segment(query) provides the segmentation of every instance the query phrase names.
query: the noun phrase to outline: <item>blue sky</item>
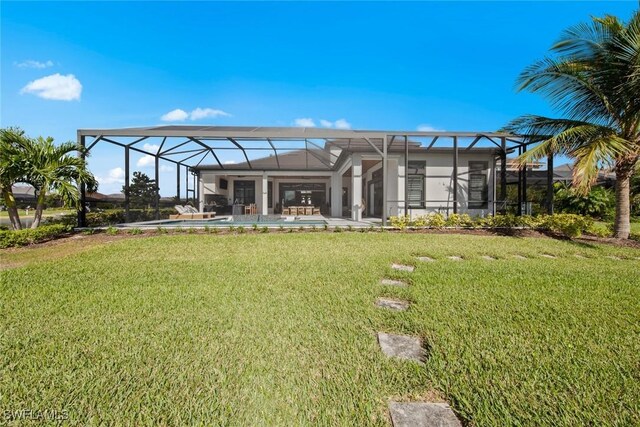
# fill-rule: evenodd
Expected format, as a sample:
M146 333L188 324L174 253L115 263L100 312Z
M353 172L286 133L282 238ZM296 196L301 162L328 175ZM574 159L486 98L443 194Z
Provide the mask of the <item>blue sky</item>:
M420 125L449 130L496 130L517 115L527 113L552 114L544 100L534 95L514 92L514 80L524 67L544 55L563 29L593 16L608 13L627 19L638 2L492 2L330 3L104 2L1 2L1 83L0 126L20 125L28 134L53 136L57 141L75 139L76 129L160 125L164 115L178 109L184 111L172 114L185 124L295 126L297 119L312 119L315 124L370 129L417 129ZM120 190L122 151L106 145L97 147L90 160L91 169L102 179L101 191L109 193ZM162 195L173 194L175 174L167 167L161 178Z

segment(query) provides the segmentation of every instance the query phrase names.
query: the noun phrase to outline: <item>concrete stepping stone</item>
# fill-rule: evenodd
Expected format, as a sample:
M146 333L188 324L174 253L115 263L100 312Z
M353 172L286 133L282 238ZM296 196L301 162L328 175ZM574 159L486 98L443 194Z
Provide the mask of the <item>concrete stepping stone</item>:
M512 257L520 260L525 260L529 258L526 257L518 254L514 254L516 255L512 255L514 256Z
M399 271L409 272L413 272L415 269L415 267L413 266L400 264L394 263L391 265L392 269Z
M396 335L379 332L378 335L378 340L381 350L387 356L407 360L411 360L423 364L426 355L422 345L421 339L417 337L401 335Z
M579 254L574 254L575 257L579 259L585 259L587 258L583 255Z
M389 406L393 427L462 427L461 423L457 418L447 403L435 403L413 402L406 403L400 402L391 402Z
M396 311L404 311L408 309L409 305L409 301L400 300L389 298L380 297L376 301L375 305L380 308L383 308Z
M436 260L432 258L427 256L419 256L421 257L417 257L418 261L425 262L433 262Z
M544 253L546 254L542 254L539 256L544 257L550 259L556 259L556 256L549 254Z
M604 257L610 259L615 260L621 260L623 259L617 256L611 255L607 256Z
M383 285L401 287L405 288L409 285L405 282L400 280L390 279L382 279L380 283Z
M485 260L490 261L494 261L497 259L491 256L485 255L484 255L481 257Z
M447 258L454 261L462 261L463 259L462 257L458 256L448 256Z

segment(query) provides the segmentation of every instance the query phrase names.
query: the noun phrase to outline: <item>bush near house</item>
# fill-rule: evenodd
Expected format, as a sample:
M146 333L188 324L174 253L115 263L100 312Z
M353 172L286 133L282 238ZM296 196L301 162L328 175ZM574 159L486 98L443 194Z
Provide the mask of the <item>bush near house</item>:
M10 230L0 230L0 248L23 246L48 240L55 238L67 233L71 230L71 227L63 224L52 224L50 225L43 225L34 229Z
M411 219L407 216L396 216L390 217L390 222L393 227L403 230L409 227L414 228L428 228L437 229L445 227L460 228L473 228L496 229L524 228L547 231L572 238L578 237L584 233L603 235L594 226L594 222L590 217L573 214L562 214L531 216L526 215L520 216L509 214L473 218L466 214L452 214L445 218L440 212Z
M125 222L125 209L111 209L99 212L89 212L86 216L88 227L95 227L106 226L123 223ZM134 222L151 221L156 219L154 210L130 209L130 222ZM60 223L68 225L75 226L77 221L77 215L73 214L58 218L53 218L46 223ZM170 214L175 214L178 212L173 208L164 208L160 210L160 219L168 219Z

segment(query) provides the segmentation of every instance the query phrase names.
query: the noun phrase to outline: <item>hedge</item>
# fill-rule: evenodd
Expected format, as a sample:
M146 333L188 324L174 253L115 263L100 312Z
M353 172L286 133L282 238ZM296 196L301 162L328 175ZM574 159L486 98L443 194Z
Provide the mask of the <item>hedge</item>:
M29 228L20 230L0 230L0 248L23 246L48 240L58 237L67 233L71 230L70 226L62 224L54 224L50 225L43 225L34 229Z
M407 216L390 216L390 222L393 227L403 230L408 227L417 228L431 228L435 229L447 227L458 228L510 229L523 228L546 231L572 238L578 237L584 233L597 234L603 234L594 225L594 221L589 217L573 214L561 214L532 216L500 215L481 217L472 217L467 214L451 214L447 217L439 213L435 213L411 219Z

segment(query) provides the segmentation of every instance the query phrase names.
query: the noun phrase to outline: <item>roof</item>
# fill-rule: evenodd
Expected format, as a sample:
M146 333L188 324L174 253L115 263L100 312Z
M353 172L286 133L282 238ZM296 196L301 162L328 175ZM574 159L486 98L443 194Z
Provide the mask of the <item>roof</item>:
M341 155L346 152L371 152L382 156L385 149L384 140L388 152L404 150L407 138L409 151L430 150L457 145L460 151L485 146L501 150L503 143L507 152L524 143L521 137L499 132L471 132L395 130L361 130L297 127L216 126L182 126L169 125L147 127L110 129L78 129L78 138L89 150L97 143L102 141L117 145L131 151L153 156L159 159L192 169L198 169L201 165L214 164L220 169L245 167L249 169L305 169L334 170L341 160Z
M199 126L177 125L127 128L85 129L79 129L77 134L85 136L151 136L221 138L232 137L247 138L344 138L381 137L387 135L433 136L446 137L474 137L478 135L484 135L497 138L503 137L510 138L518 138L512 134L488 131L432 131L398 130L361 130L308 127L266 127L244 126Z

